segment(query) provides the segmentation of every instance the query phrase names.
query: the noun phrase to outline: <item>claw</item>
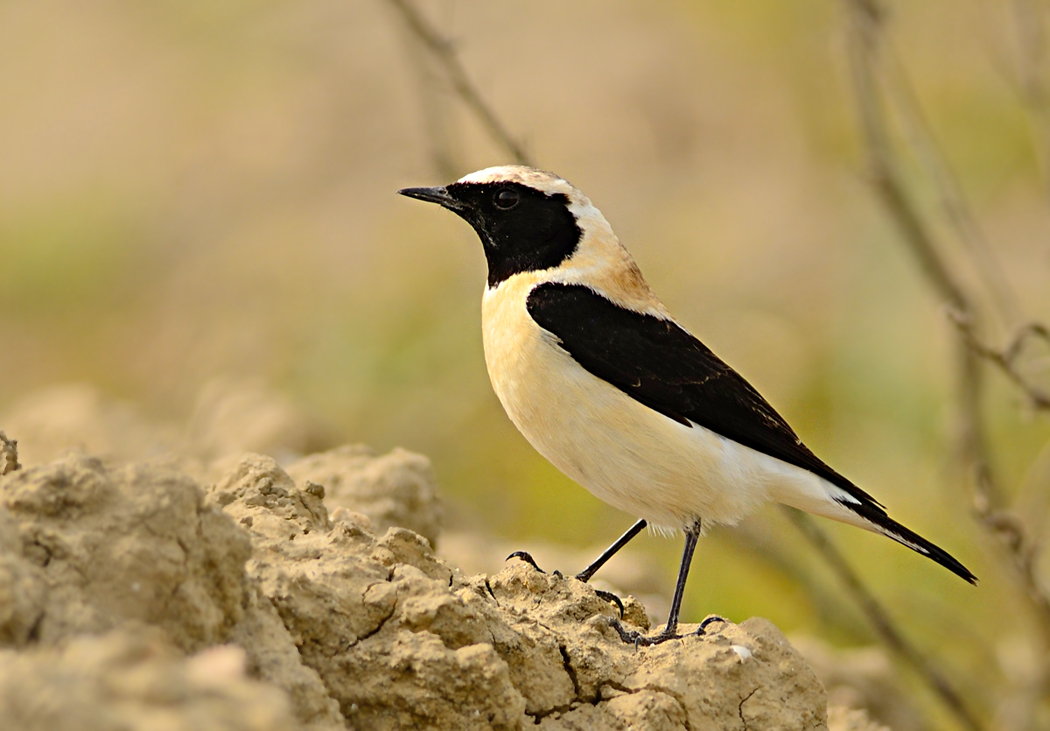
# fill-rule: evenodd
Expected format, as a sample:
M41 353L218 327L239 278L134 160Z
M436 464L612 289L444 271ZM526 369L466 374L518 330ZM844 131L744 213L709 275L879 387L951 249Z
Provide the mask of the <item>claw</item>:
M508 556L504 561L508 561L513 558L517 558L527 563L540 573L546 573L537 564L533 557L527 551L515 551Z
M610 618L609 623L615 629L624 643L634 645L636 649L640 646L650 646L660 644L669 640L682 638L682 636L673 631L668 633L667 628L661 632L653 636L646 636L639 632L625 630L619 620Z
M681 635L674 631L669 632L667 627L657 635L647 636L637 631L624 629L619 620L610 618L609 624L615 629L624 643L634 645L636 649L640 646L650 646L660 644L670 640L682 638L686 635ZM690 634L697 636L705 636L707 627L712 624L718 622L729 624L728 620L716 615L712 615L703 620L696 631ZM623 614L621 604L621 619Z
M530 565L539 572L546 574L546 572L538 566L534 558L526 551L520 550L512 553L504 560L508 561L513 558L517 558ZM616 604L619 609L620 617L624 618L625 608L620 598L613 593L601 590L595 590L596 595L605 600ZM554 570L551 575L559 579L565 579L564 575L558 570Z
M707 627L711 624L716 622L720 622L725 624L729 624L729 621L717 615L712 615L703 620L694 634L697 636L705 636Z
M619 597L614 593L598 589L595 589L595 594L600 598L606 601L611 602L617 605L619 609L620 618L623 619L625 612L625 608L623 603Z

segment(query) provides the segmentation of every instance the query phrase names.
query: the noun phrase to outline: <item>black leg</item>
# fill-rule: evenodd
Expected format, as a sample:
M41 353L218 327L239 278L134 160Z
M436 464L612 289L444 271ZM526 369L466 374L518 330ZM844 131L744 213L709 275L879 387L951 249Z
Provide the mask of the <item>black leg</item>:
M647 637L636 632L627 632L618 623L614 625L623 640L629 643L639 645L649 645L658 644L671 639L677 638L677 628L681 606L691 562L700 533L701 525L699 518L685 533L685 544L671 608L667 623L663 631L652 637Z
M647 526L646 520L641 519L630 528L595 560L574 578L586 583L607 561L629 542L642 530Z
M685 544L681 563L672 602L671 608L666 627L661 634L671 637L675 636L688 575L692 559L700 533L701 523L698 519L685 534Z

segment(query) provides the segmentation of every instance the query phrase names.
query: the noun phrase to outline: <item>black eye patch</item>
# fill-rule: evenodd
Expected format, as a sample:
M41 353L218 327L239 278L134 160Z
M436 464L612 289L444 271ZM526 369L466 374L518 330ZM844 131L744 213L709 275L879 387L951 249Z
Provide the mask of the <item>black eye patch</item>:
M571 256L580 240L582 233L569 206L569 197L562 193L547 193L519 182L507 180L482 183L458 182L446 186L447 194L457 202L457 206L451 209L471 224L482 240L489 267L488 283L491 288L517 273L553 268Z

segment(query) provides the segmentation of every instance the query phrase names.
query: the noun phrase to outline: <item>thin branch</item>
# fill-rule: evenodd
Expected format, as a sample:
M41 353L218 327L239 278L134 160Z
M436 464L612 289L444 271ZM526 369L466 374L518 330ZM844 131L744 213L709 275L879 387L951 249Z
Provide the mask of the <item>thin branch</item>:
M998 260L992 255L988 241L969 204L958 179L936 141L909 79L897 55L885 39L883 54L888 60L888 72L882 75L888 97L892 99L908 134L908 141L933 181L944 215L968 250L974 262L974 271L980 275L1001 312L1001 320L1007 322L1018 319L1020 310Z
M942 298L958 310L967 314L971 312L969 300L953 276L922 216L907 193L893 155L874 71L879 61L882 9L872 0L848 0L854 40L849 46L855 93L868 154L867 162L872 183L916 258L923 272Z
M844 599L822 583L810 568L793 559L789 552L785 551L780 535L771 535L755 528L756 521L743 524L720 533L719 538L741 553L754 556L765 563L795 586L801 587L802 592L813 605L823 626L833 629L860 644L871 639L866 624L853 613L846 611L848 599ZM785 514L792 512L785 508Z
M513 138L479 92L467 73L460 59L454 44L430 24L409 0L389 0L390 4L398 10L407 27L440 64L458 96L474 114L496 142L507 151L517 164L533 165L523 146Z
M953 309L973 319L974 309L968 295L957 281L916 204L907 192L893 152L875 72L879 62L882 10L874 0L847 0L853 39L849 45L856 101L866 146L868 169L874 189L928 281L938 294ZM960 453L973 463L975 472L987 475L988 479L974 482L978 489L986 492L979 500L997 507L1003 502L996 482L992 479L987 445L980 416L982 381L976 355L965 347L959 347L959 370L957 390L960 412L958 441Z
M906 640L886 610L850 566L822 529L807 515L799 511L786 509L792 520L827 563L850 593L885 645L911 666L952 712L966 728L978 731L985 728L961 695L941 672L916 647Z
M0 431L0 476L1 476L22 468L18 461L17 440L9 439L3 431Z
M1050 646L1050 596L1040 582L1036 564L1040 547L1025 524L1017 515L992 505L986 497L994 491L985 483L991 478L985 471L978 471L978 484L974 504L975 513L981 525L995 537L1006 550L1010 563L1039 619L1039 624L1045 646ZM958 328L969 351L997 365L1025 394L1033 408L1050 410L1050 396L1030 383L1017 371L1015 364L1028 340L1034 337L1050 342L1050 330L1038 323L1030 323L1021 328L1003 350L996 350L979 341L969 320L960 313L949 310L949 316Z
M930 285L974 332L978 314L973 301L959 282L941 253L942 249L903 182L889 136L883 96L877 84L884 20L878 0L846 0L852 32L850 50L857 105L875 190ZM965 338L960 338L955 347L958 370L957 395L960 419L959 452L974 468L973 503L978 522L1005 550L1000 556L1015 574L1038 624L1043 647L1050 646L1050 599L1038 580L1034 568L1035 548L1022 523L1003 511L1004 497L992 474L990 450L984 434L982 406L983 382L981 365L984 355ZM1015 355L1021 350L1019 344L1009 350Z
M992 497L1000 495L985 462L978 462L976 466L973 507L978 522L1004 548L1007 563L1019 582L1035 614L1044 646L1050 646L1050 596L1040 580L1036 563L1041 546L1024 522ZM1015 364L1022 352L1025 342L1035 336L1050 341L1050 332L1041 324L1031 323L1021 328L1005 349L1000 351L983 344L974 333L972 324L966 316L949 308L948 314L961 333L961 348L965 348L967 355L962 356L964 367L977 370L979 357L996 364L1024 393L1032 407L1038 409L1050 409L1050 399L1045 392L1030 384L1017 370Z
M858 102L876 189L932 286L947 300L956 320L972 324L976 316L973 305L939 253L940 248L905 188L896 167L873 70L877 61L881 16L870 0L850 0L857 43L851 44L854 74ZM1004 534L1000 527L1007 522L1002 511L1005 501L992 473L990 454L982 428L981 399L983 388L979 359L983 354L964 339L957 347L959 374L957 391L960 409L960 452L972 462L974 473L974 508L980 523L1006 547L1010 563L1021 579L1026 594L1050 641L1050 599L1037 581L1031 558L1021 547L1033 545L1023 532L1013 537Z
M1020 88L1026 98L1033 107L1045 109L1050 98L1046 66L1047 54L1047 38L1045 16L1045 8L1040 8L1038 0L1013 0L1012 5L1015 29L1017 35L1019 58L1019 74Z
M949 317L954 322L967 345L978 355L997 366L1019 389L1025 396L1032 408L1038 410L1050 410L1050 394L1029 382L1025 376L1019 372L1016 363L1021 355L1025 345L1030 339L1039 338L1050 344L1050 330L1042 323L1028 323L1020 328L1005 348L1000 350L984 344L974 332L973 324L964 314L949 310Z
M408 56L417 78L421 110L431 158L435 171L439 178L448 180L457 178L462 174L454 125L451 118L457 98L447 93L440 83L435 83L436 77L441 73L433 64L429 50L418 41L416 36L406 29L403 35Z
M1050 645L1050 598L1039 581L1036 563L1040 547L1031 537L1027 527L1017 515L1006 511L981 510L978 505L977 514L983 527L994 535L1007 550L1014 571L1025 591L1030 603L1038 614L1038 626L1043 637L1044 646Z

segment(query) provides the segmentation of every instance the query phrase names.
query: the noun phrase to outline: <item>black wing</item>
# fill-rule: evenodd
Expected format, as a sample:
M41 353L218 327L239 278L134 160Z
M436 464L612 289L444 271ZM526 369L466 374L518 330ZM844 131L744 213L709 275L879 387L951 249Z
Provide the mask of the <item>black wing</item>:
M527 298L527 310L537 324L557 337L564 349L584 368L646 406L687 426L695 423L736 442L819 475L882 514L878 502L815 456L799 439L788 424L750 384L697 339L673 322L622 308L586 286L548 283L535 287Z

